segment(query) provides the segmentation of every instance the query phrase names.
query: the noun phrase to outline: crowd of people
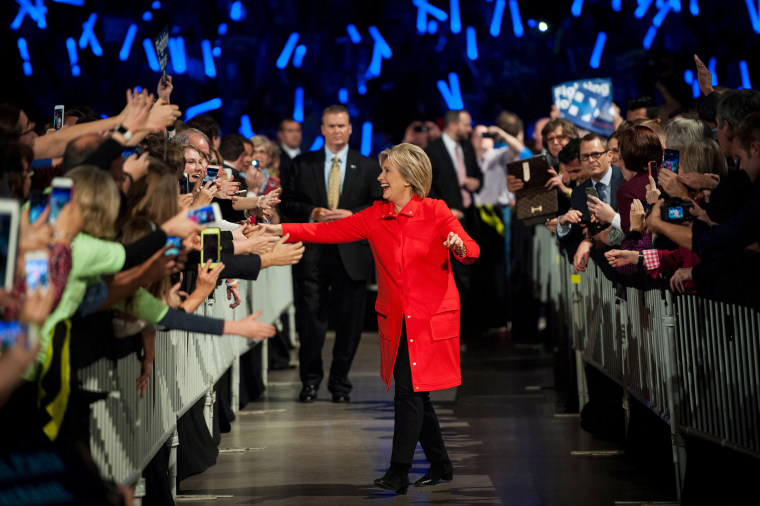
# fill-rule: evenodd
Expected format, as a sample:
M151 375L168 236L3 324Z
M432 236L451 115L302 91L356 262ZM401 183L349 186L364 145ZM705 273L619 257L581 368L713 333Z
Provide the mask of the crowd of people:
M348 108L330 105L322 114L323 149L301 154L301 124L289 118L280 122L276 141L263 136L222 135L219 124L207 114L182 122L179 107L171 104L172 78L159 82L156 95L127 89L125 107L118 115L100 120L88 106L68 108L60 128L37 127L20 107L9 103L0 105L3 201L20 209L18 230L3 225L4 260L13 274L0 294L3 311L3 350L0 359L0 426L15 438L3 440L3 447L57 443L86 448L88 405L75 371L92 361L92 350L126 338L142 351L138 389L145 391L152 371L157 328L264 339L275 335L275 327L258 321L259 312L235 321L214 320L192 314L224 279L231 308L241 303L237 279L255 280L260 270L272 265L293 265L301 383L300 402L314 402L324 377L322 350L331 317L336 333L327 385L334 403L351 402L350 370L363 327L368 283L377 278L380 292L375 306L381 333L390 339L382 353L384 382L396 377L396 434L390 470L376 485L405 492L414 448L419 439L431 459L431 469L416 485L433 485L454 475L428 397L417 395L458 384L458 348L424 348L430 333L441 333L435 340L459 336L460 328L442 317L458 314L461 295L461 335L475 335L489 327L506 327L511 317L507 300L523 275L525 226L515 222L512 209L526 182L505 171L508 163L542 154L551 166L546 189L557 194L559 214L545 219L578 273L587 269L590 258L613 280L646 288L665 281L675 292L705 295L757 307L760 303L753 290L760 271L756 260L760 213L760 91L712 88L708 69L694 57L702 95L694 109L676 109L665 119L650 98L629 101L625 119L617 112L612 135L585 132L554 110L534 123L532 137L526 141L522 119L504 110L491 125L474 125L468 110L448 111L442 121L415 121L407 127L402 144L380 154L380 163L348 148L352 130ZM405 263L397 258L392 240L407 241L405 230L428 241L445 273L431 285L440 297L417 308L414 293L435 277L413 278L430 268L422 253ZM207 234L194 211L210 207L219 244L219 257L209 261L200 236ZM421 373L414 364L437 353L449 360L445 381L435 379L441 368ZM56 192L68 188L71 197L59 206ZM41 257L44 275L31 272ZM287 231L297 238L316 244L291 243ZM419 225L414 217L428 215L432 221Z

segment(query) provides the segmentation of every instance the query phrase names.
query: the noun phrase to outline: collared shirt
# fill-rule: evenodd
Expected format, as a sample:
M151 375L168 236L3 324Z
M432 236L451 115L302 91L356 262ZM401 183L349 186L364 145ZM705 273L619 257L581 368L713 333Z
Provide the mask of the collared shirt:
M450 137L444 132L442 135L442 139L453 164L456 169L457 163L457 149L461 150L461 147L459 143Z
M606 185L605 192L607 199L604 203L610 204L611 200L611 196L612 188L611 190L612 166L610 165L604 176L597 182L592 179L591 184L595 189L598 182ZM557 233L558 237L562 238L568 235L571 229L572 224L566 225L561 225L558 220L557 227ZM620 217L617 213L612 224L615 228L620 228Z
M301 154L301 152L300 147L295 149L290 148L287 146L283 144L279 145L283 151L292 159Z
M474 196L476 205L509 205L510 197L506 183L506 165L518 158L518 154L506 147L500 148L491 148L483 154L481 162L481 170L483 174L483 184L481 190Z
M341 170L341 182L340 191L342 193L346 172L348 145L346 145L339 153L333 153L326 145L324 148L326 160L325 158L324 172L325 188L329 190L329 179L330 173L333 163L333 157L336 156L339 158L339 163Z

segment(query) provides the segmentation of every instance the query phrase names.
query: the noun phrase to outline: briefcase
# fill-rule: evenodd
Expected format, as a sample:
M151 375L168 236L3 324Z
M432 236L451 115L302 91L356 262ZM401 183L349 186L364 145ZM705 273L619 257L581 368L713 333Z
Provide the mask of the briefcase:
M515 194L516 198L515 208L516 212L516 217L527 225L542 223L557 216L558 208L557 188L548 189L544 186L552 176L548 173L550 166L545 155L538 155L528 159L520 160L507 164L507 173L523 181L525 186Z

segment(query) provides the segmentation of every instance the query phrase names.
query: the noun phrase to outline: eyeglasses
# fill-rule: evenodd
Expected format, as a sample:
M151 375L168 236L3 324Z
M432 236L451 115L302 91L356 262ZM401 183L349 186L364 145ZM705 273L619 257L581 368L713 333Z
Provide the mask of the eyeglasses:
M549 144L556 141L557 142L562 142L570 139L567 135L561 134L563 135L557 135L549 137L548 136L546 140L547 144Z
M589 161L591 159L595 160L599 160L603 155L607 154L607 151L604 151L600 152L594 152L586 154L583 154L579 156L580 161L583 162Z
M21 133L20 136L23 136L28 134L34 131L36 125L34 123L30 123L30 125L29 129Z

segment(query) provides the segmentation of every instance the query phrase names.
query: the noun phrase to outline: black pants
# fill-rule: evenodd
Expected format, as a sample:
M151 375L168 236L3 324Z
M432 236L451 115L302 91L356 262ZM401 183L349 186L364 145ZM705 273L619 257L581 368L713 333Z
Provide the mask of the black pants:
M449 459L440 429L438 420L428 392L415 392L413 386L405 325L402 329L398 351L393 373L395 382L394 409L395 407L393 446L391 458L391 463L405 464L411 466L418 440L428 461L432 463L438 463Z
M366 280L357 281L350 278L345 269L335 246L327 246L317 266L295 280L295 294L296 320L300 343L299 355L301 380L304 386L311 385L318 389L324 376L322 354L329 315L333 316L336 335L327 389L334 394L348 394L353 386L347 377L360 340L364 319L366 296Z

